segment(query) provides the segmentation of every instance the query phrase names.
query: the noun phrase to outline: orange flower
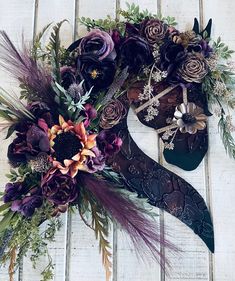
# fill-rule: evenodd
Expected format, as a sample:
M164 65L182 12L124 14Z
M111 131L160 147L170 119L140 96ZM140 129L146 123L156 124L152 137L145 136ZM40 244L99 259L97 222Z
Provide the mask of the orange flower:
M63 175L69 173L71 177L75 177L79 170L83 171L87 171L85 163L87 156L95 157L95 154L90 150L96 146L96 134L87 134L86 130L84 126L83 122L75 124L70 120L66 122L62 116L59 116L59 125L54 125L49 131L49 135L50 145L52 149L53 153L53 167L50 173L52 173L59 169Z

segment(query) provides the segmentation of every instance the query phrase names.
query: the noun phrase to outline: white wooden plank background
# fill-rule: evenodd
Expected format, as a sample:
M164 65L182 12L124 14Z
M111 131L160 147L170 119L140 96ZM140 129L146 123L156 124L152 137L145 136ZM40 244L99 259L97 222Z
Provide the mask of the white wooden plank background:
M233 270L235 262L235 245L234 241L235 223L234 215L235 211L235 185L235 161L228 158L225 154L218 132L216 121L211 117L209 137L210 148L207 156L195 172L186 172L166 163L158 152L161 146L154 131L140 123L131 111L129 117L129 127L133 137L137 143L147 154L184 178L192 184L205 199L212 213L215 229L216 252L212 256L208 251L203 242L178 220L166 213L160 212L159 219L162 227L167 226L174 235L173 240L178 246L183 248L184 252L179 258L170 257L173 267L170 276L164 276L157 264L150 260L143 263L136 258L134 251L123 233L114 226L109 239L113 242L113 281L170 281L177 280L188 281L192 280L215 281L235 281ZM85 29L77 24L78 16L88 16L94 18L100 18L108 14L115 18L117 8L125 8L125 0L7 0L0 0L0 29L5 29L15 43L20 42L22 30L27 41L31 40L37 31L51 21L57 22L66 18L70 22L64 25L62 32L62 41L67 47L72 40L85 33ZM50 251L55 263L55 272L54 281L100 281L105 280L105 274L98 251L98 245L91 230L84 226L78 215L63 215L64 226L56 237L56 242L50 245ZM191 28L194 16L200 18L201 23L206 23L211 16L214 22L213 29L213 36L217 37L221 35L231 48L235 49L235 2L231 0L136 0L132 2L152 11L176 17L180 29ZM42 258L36 271L32 269L28 258L24 258L22 267L15 277L15 281L40 281L40 269L47 263ZM8 170L6 151L8 143L1 136L0 187L3 188L6 181L5 175ZM0 69L0 85L8 89L17 87L14 82ZM0 270L0 281L8 281L6 268ZM166 257L170 254L166 252Z

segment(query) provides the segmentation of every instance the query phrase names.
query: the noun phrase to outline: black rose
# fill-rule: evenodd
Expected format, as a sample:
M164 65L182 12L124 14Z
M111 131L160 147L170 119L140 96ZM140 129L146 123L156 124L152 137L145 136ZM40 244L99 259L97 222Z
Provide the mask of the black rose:
M143 38L137 35L132 35L125 40L121 46L120 52L121 56L122 64L125 66L129 66L130 70L135 73L138 73L141 68L145 65L150 65L153 61L153 57L148 42Z

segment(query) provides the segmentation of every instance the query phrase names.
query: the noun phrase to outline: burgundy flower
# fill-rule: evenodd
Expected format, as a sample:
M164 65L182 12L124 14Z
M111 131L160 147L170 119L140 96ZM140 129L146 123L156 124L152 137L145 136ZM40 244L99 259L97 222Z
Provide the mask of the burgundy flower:
M42 206L43 200L42 196L37 194L32 195L26 197L22 200L16 200L12 203L11 208L12 211L20 212L23 216L27 217L31 217L34 213L36 208L40 208Z
M37 125L29 122L20 127L20 131L16 134L17 136L9 146L8 149L8 158L12 165L17 166L23 163L26 163L28 159L30 159L36 156L41 152L49 152L50 146L47 131L48 127L44 119L39 119Z
M119 152L122 145L122 139L119 137L114 133L113 133L109 130L102 130L97 137L97 142L98 146L103 153L104 153L106 157L110 157Z
M84 37L83 37L80 43L79 48L81 54L93 54L97 56L98 56L99 60L102 60L107 57L111 55L114 60L116 55L114 48L114 43L111 36L106 32L98 29L95 29L91 31Z
M22 198L20 197L28 191L26 189L22 182L16 182L14 183L7 183L5 187L5 193L3 197L4 204L5 203L6 203Z
M88 127L90 124L91 120L95 119L97 116L97 112L95 108L90 104L86 104L84 107L85 109L84 113L86 118L83 122L85 127Z
M95 147L90 150L95 154L95 158L94 156L89 156L87 157L85 165L87 166L87 172L91 173L95 173L95 172L103 170L105 165L105 157L103 153L97 148L99 147Z
M115 48L119 48L119 47L121 43L121 35L119 30L112 30L111 35L113 41L115 45Z
M139 71L143 66L151 64L153 61L153 57L148 42L143 38L137 35L132 35L125 40L121 46L120 51L121 58L123 66L129 66L129 67L133 73L138 73Z
M73 178L67 174L63 174L59 171L56 172L48 175L44 177L41 184L42 192L43 195L47 200L56 205L64 205L70 202L72 202L77 199L78 193L78 188L77 183L75 178Z

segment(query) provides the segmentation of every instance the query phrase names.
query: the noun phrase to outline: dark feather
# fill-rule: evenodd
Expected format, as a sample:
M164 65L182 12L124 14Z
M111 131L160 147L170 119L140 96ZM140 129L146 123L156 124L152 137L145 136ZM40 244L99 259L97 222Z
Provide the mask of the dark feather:
M16 79L20 81L28 91L28 100L41 100L49 102L53 100L53 93L51 89L51 77L48 71L43 66L38 64L31 56L29 48L27 48L24 44L22 50L18 50L14 45L8 36L5 31L0 31L0 66L11 75Z
M160 250L160 246L164 246L174 252L179 251L173 244L166 240L164 238L160 231L159 227L156 222L146 216L146 211L144 210L133 202L125 195L121 193L105 180L99 179L91 175L85 175L80 178L83 187L89 190L112 217L121 227L126 232L128 233L140 257L144 258L150 254L161 266L165 270L170 266L169 262L165 259Z

